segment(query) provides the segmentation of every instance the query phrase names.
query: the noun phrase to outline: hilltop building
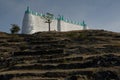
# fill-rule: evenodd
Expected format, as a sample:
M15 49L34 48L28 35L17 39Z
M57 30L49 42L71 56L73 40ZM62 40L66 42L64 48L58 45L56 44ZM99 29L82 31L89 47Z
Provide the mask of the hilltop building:
M31 8L27 7L27 10L25 12L22 25L22 34L31 34L42 31L48 31L48 24L45 23L45 20L41 17L45 14L40 14L29 9ZM54 17L53 21L52 19L51 27L51 31L57 31L62 32L67 31L78 30L82 30L87 29L87 27L84 21L82 23L73 21L66 19L62 16L56 17L58 18Z

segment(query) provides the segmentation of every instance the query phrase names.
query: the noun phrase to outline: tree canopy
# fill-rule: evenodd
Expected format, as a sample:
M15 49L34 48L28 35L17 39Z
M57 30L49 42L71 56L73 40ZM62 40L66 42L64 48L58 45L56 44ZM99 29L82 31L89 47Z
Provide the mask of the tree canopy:
M20 27L16 24L11 24L11 26L12 26L10 30L12 34L15 34L19 32L20 31Z
M47 13L41 17L44 19L45 19L45 23L48 23L49 30L50 32L50 25L53 19L54 15L50 13Z

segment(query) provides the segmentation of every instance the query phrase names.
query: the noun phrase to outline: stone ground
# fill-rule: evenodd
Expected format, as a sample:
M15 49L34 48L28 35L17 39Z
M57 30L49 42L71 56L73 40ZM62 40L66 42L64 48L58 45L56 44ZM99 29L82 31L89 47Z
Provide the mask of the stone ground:
M110 32L111 31L97 30L85 30L83 31L60 32L42 32L36 33L32 35L14 34L9 34L2 32L0 32L0 80L120 80L120 33Z

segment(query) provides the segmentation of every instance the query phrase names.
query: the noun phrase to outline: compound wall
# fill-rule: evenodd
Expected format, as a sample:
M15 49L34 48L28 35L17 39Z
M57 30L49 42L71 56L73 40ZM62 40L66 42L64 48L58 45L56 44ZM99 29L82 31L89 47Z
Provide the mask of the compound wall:
M44 31L48 31L49 27L48 29L48 24L44 22L46 21L42 18L42 14L38 14L37 12L33 12L28 9L27 8L27 12L26 10L23 20L23 21L22 25L23 23L22 28L22 34L32 34L38 32ZM59 18L54 18L51 24L51 31L62 31L60 32L65 31L79 30L83 30L85 28L78 23L74 23L66 20L65 19L63 20Z

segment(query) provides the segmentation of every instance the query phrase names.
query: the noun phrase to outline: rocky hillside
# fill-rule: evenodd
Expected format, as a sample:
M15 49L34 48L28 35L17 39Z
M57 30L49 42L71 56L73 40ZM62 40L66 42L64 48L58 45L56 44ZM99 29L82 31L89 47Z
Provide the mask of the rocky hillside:
M36 33L32 35L25 35L21 34L17 35L13 35L1 32L0 33L0 80L120 80L120 33L116 33L102 30L83 30L85 31L81 31L61 32L42 32Z

